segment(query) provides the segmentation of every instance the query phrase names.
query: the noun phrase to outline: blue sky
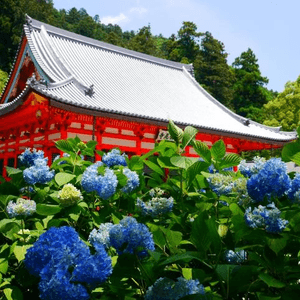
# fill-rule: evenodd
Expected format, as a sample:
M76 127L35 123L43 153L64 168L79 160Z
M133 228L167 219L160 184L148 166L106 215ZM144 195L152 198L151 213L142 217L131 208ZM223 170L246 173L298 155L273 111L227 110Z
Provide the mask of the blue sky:
M182 21L191 21L196 24L200 32L210 31L214 37L223 42L228 55L229 64L244 51L251 47L258 59L262 75L269 78L268 88L282 92L287 81L295 81L300 74L300 46L299 21L300 1L296 0L253 0L249 1L241 0L104 0L54 0L54 6L58 9L85 8L90 16L98 14L102 23L119 24L123 30L137 30L150 23L152 34L156 35L161 34L168 38L172 33L176 34L182 25Z

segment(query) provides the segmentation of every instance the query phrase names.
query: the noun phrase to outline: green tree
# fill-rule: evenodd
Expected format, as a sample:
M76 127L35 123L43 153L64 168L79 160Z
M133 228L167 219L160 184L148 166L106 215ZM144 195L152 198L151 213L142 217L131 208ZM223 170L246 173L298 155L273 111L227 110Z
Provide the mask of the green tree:
M191 22L183 22L183 26L179 29L178 34L178 40L177 44L179 49L179 52L181 59L185 57L190 61L188 62L193 62L195 59L199 51L199 40L203 33L199 32L197 32L197 27L195 23Z
M129 46L128 44L129 49L151 55L155 55L156 51L156 45L153 35L152 37L151 29L150 25L146 26L145 26L139 30L137 34L129 41Z
M22 33L23 24L25 23L25 15L27 14L32 17L41 21L52 24L54 20L53 13L53 2L44 0L36 1L38 0L1 0L0 19L0 69L9 72L12 66L12 63L14 59Z
M269 117L265 120L264 124L270 126L282 126L282 130L292 130L300 125L300 75L295 82L286 82L285 88L283 92L278 94L276 98L265 104L266 114Z
M198 82L213 96L227 107L232 108L232 100L233 96L232 87L234 76L232 71L227 63L227 58L228 54L226 53L224 44L213 37L210 32L206 32L201 42L201 48L196 58L194 63L195 73L195 77Z
M268 78L262 76L259 68L258 61L253 51L249 48L247 51L242 53L240 57L236 58L232 65L234 72L236 80L233 86L234 93L234 97L233 101L234 107L237 113L242 115L248 117L255 114L255 108L262 108L262 106L272 99L273 95L265 86L268 82Z
M3 88L4 88L8 78L8 74L5 72L1 70L0 71L0 95L1 95Z

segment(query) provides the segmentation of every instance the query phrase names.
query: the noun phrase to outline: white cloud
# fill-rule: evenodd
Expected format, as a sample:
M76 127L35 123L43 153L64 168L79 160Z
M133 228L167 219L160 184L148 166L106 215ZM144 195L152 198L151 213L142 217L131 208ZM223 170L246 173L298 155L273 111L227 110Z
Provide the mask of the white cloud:
M148 10L146 8L142 7L133 7L130 9L130 13L136 13L140 15L141 15L147 12Z
M123 24L129 22L129 18L123 13L121 13L117 16L106 16L101 18L101 23L106 24Z

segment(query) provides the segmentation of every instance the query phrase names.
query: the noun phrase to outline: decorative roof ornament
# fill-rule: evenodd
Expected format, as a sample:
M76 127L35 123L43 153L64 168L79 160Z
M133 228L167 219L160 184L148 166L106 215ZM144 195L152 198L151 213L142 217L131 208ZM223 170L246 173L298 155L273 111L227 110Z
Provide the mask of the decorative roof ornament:
M95 92L94 89L94 84L91 84L89 88L85 90L85 95L89 95L91 98L93 96Z
M250 125L250 121L251 120L247 119L243 121L243 123L245 126L249 126Z

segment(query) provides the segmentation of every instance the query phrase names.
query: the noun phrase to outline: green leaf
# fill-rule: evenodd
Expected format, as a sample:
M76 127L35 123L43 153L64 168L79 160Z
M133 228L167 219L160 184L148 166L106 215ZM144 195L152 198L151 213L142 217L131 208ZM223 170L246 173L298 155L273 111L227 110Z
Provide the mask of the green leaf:
M259 300L280 300L281 298L281 296L268 296L262 293L257 293L258 297Z
M44 215L46 216L53 215L59 212L60 212L61 208L59 205L40 204L37 204L36 209L36 213L40 215Z
M285 237L280 237L282 238L278 238L270 239L272 238L267 238L267 243L270 249L272 249L276 254L276 255L283 249L284 249L287 243L287 238Z
M241 160L242 160L240 156L234 153L230 153L229 155L228 153L220 163L219 165L220 169L228 168L236 166L240 164Z
M223 280L227 283L229 282L231 275L232 271L237 267L236 265L226 264L220 264L216 266L216 271L221 278Z
M169 120L168 129L169 132L171 136L177 144L179 144L183 136L183 130L177 126L175 124L172 120Z
M182 156L173 156L172 158L171 156L170 162L175 166L183 169L187 169L188 168L196 162L200 160L197 158L188 157Z
M4 289L3 291L7 300L23 300L23 295L21 291L18 287L9 285L10 286Z
M204 161L210 164L211 164L211 153L209 148L206 143L199 141L194 141L193 146L194 149L200 157L202 157Z
M184 278L188 280L192 279L192 268L182 268L182 274Z
M299 167L300 165L300 152L299 152L294 155L292 155L294 156L290 159L297 164Z
M173 255L169 257L164 261L160 264L162 265L166 265L175 263L180 262L189 262L194 259L195 259L202 262L201 258L200 257L198 252L188 251L182 254L179 254Z
M198 132L199 131L195 128L191 126L187 126L184 130L183 136L182 139L182 147L183 149L190 144L192 140L194 140L195 137Z
M282 282L276 279L270 275L266 273L261 273L260 275L259 273L259 278L269 286L269 287L282 288L286 286L285 283Z
M219 161L225 156L226 152L226 147L223 141L224 140L220 140L216 142L215 142L211 148L211 153L214 158L218 161Z
M90 142L89 140L86 144L86 146L94 151L95 148L97 144L97 142L92 140Z
M300 143L298 139L297 141L295 141L285 145L282 150L281 156L283 161L287 162L291 161L294 155L300 152Z
M160 167L170 169L178 169L178 167L176 167L171 163L170 158L171 157L159 157L158 156L157 161L160 166Z
M188 184L190 185L197 175L201 175L201 171L207 170L209 166L209 164L205 162L201 161L198 161L193 164L187 169Z
M69 182L74 178L77 176L72 174L60 172L55 175L55 180L58 185L61 186Z
M31 245L26 245L20 246L16 245L14 248L14 252L16 259L17 257L18 262L20 262L25 259L25 256L27 249L28 249L33 246Z
M7 166L6 168L8 176L9 178L12 174L13 175L17 174L22 173L22 169L21 171L20 169Z
M0 261L0 271L2 274L6 274L8 269L8 260L1 258Z
M70 142L66 140L58 140L60 141L56 141L55 144L56 148L57 148L62 151L68 153L69 153L69 154L74 152L74 150Z
M145 160L144 163L152 170L162 176L166 175L165 174L163 170L156 164L148 160Z

